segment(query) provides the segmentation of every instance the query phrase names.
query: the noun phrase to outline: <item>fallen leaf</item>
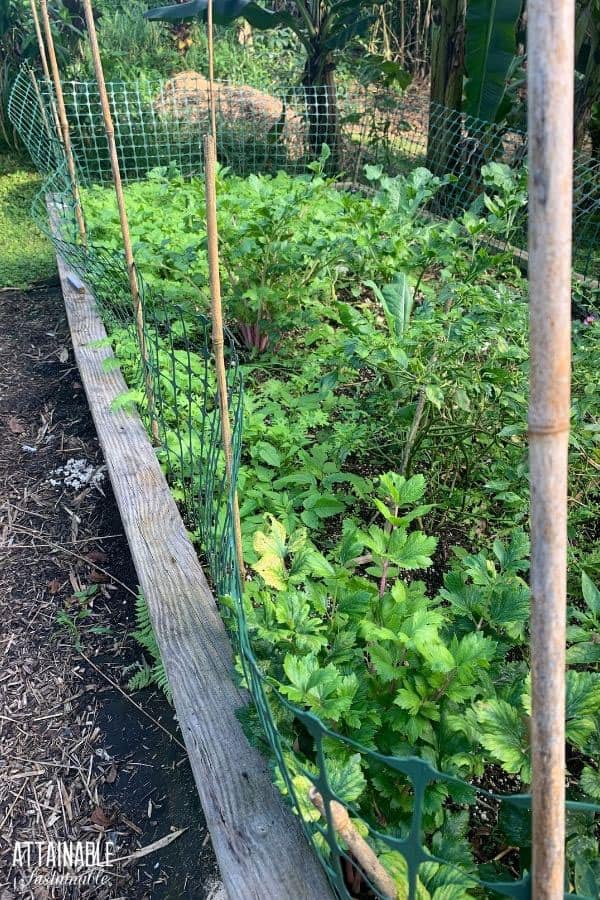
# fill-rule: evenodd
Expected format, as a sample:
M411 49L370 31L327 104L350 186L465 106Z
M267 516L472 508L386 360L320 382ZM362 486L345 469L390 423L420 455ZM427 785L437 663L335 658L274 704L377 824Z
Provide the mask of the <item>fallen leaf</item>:
M113 784L116 780L117 776L117 770L115 765L113 764L108 772L105 776L105 782L109 784Z
M91 570L89 577L90 582L98 584L102 583L106 583L110 581L109 577L103 573L95 569Z
M10 416L8 419L8 427L12 434L22 434L26 431L26 427L14 416Z
M186 827L177 830L150 844L135 851L127 856L113 859L113 863L133 860L141 858L167 846L177 839L189 829Z
M90 819L92 823L104 828L108 827L111 823L111 819L107 815L104 810L100 807L96 807L92 813Z
M69 352L67 348L63 348L60 352L58 356L59 361L62 363L68 362L67 361L69 357Z
M103 564L107 562L108 558L107 554L102 551L98 549L94 549L86 555L86 559L92 564Z
M48 589L51 595L54 595L58 593L61 587L61 584L58 578L55 578L48 582Z

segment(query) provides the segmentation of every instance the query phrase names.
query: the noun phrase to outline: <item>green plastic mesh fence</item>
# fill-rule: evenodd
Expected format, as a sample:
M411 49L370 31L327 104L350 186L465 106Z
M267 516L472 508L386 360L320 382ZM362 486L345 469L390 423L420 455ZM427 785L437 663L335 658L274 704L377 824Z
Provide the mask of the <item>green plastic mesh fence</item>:
M521 875L505 881L487 880L424 834L423 814L433 797L474 814L484 807L494 820L503 815L529 822L530 795L502 795L441 772L421 757L388 757L333 731L324 722L281 695L252 649L256 638L248 622L234 548L231 505L241 454L243 384L233 341L226 340L228 393L234 434L233 482L226 477L209 322L204 316L180 309L140 282L147 360L141 361L123 254L92 246L84 248L77 234L74 199L61 146L50 126L52 94L46 84L37 89L29 73L21 73L11 97L10 114L39 169L48 176L33 208L34 220L51 236L57 251L91 287L132 393L148 423L142 384L150 377L160 438L158 453L191 529L197 531L206 563L237 648L240 666L276 768L276 776L340 898L357 897L349 882L359 883L360 897L386 897L335 832L330 803L335 800L347 807L353 821L395 879L398 900L453 900L490 895L528 899L532 893L527 861L520 864ZM378 162L399 170L427 161L436 171L451 169L457 176L434 213L456 213L481 192L480 167L486 159L503 158L520 165L526 150L523 135L503 134L496 129L438 109L431 110L435 152L427 146L426 131L404 127L410 116L389 97L342 96L334 117L327 92L290 90L284 99L264 101L247 88L219 87L219 157L238 172L270 171L282 166L301 172L326 138L333 143L335 163L352 179L359 177L362 164ZM207 126L207 93L181 85L111 85L109 89L122 170L127 180L142 179L156 165L173 166L188 176L202 171L201 137ZM95 86L70 82L65 87L79 176L84 184L109 182L108 157ZM348 802L330 748L360 756L362 763L410 800L412 811L403 828L389 831L375 809L369 811ZM583 196L576 213L591 232L598 205L595 169L582 161L576 175ZM593 830L600 806L582 801L568 802L568 816L584 816ZM291 720L302 737L302 754L278 726ZM315 787L324 800L325 817L310 801L309 790ZM48 229L48 208L53 228Z
M324 89L291 88L275 97L251 87L218 82L215 94L218 129L218 159L238 175L284 170L292 174L304 174L308 162L318 156L322 143L327 143L333 151L329 166L346 181L361 182L365 164L379 164L393 176L423 164L437 174L452 174L453 181L436 200L430 211L439 216L454 216L469 208L483 193L482 167L493 160L521 168L527 158L527 135L429 103L425 92L409 89L404 96L381 90L339 90L335 102ZM141 179L155 166L174 166L185 177L201 170L201 138L207 127L209 102L208 81L200 74L189 71L167 81L115 82L108 85L121 171L125 181ZM63 87L79 174L83 183L109 183L112 178L97 86L89 82L66 82ZM574 158L574 197L573 230L575 271L595 282L600 278L600 162L579 151ZM22 72L15 83L8 111L40 171L53 172L60 163L60 146L49 130L52 122L50 86L34 81L30 73ZM526 210L518 221L513 243L517 250L526 250ZM47 112L40 112L40 98Z

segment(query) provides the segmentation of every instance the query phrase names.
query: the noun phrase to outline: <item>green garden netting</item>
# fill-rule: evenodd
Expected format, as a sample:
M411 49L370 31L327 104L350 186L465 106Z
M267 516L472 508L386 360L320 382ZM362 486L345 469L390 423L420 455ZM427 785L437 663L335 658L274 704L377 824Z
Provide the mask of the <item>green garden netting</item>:
M438 216L457 216L483 195L482 167L493 160L520 169L528 157L525 133L482 121L429 102L426 92L412 86L403 96L379 89L339 89L335 104L324 89L293 87L274 97L247 85L218 84L216 92L217 121L217 152L220 163L239 175L284 170L294 175L306 172L306 163L318 156L323 141L332 146L331 172L346 181L360 184L366 164L381 165L390 175L406 173L419 165L453 177L429 210ZM208 124L208 81L197 73L185 73L167 81L112 82L108 89L123 180L139 180L156 166L175 166L184 177L201 171L201 136ZM110 163L97 86L92 82L68 82L63 85L75 154L82 182L108 184L111 180ZM573 238L574 270L596 284L600 279L600 162L581 152L574 153ZM24 71L18 76L9 105L9 115L41 172L54 172L61 161L60 146L48 131L53 122L50 86L32 81L32 75ZM517 223L512 246L523 252L527 243L527 213L523 211ZM40 99L48 111L41 117Z
M232 481L227 479L208 319L168 303L139 278L147 359L141 360L123 254L92 246L84 248L78 236L74 200L62 148L53 129L52 91L24 70L18 77L10 102L10 115L39 170L48 176L32 210L35 221L50 236L58 252L91 287L123 371L148 425L151 411L158 423L160 442L157 452L174 487L190 529L196 531L216 593L228 599L223 611L236 645L241 666L278 773L278 779L339 897L351 899L343 867L360 867L334 829L329 802L342 802L325 748L333 743L361 756L365 764L385 774L412 797L412 815L404 830L385 832L376 817L345 803L353 820L397 878L399 900L430 897L420 876L436 874L442 900L468 896L531 897L529 873L510 881L481 880L424 838L421 818L430 793L442 790L455 806L474 809L482 803L497 816L502 808L527 819L531 803L530 795L500 795L439 771L421 757L387 757L334 732L314 715L288 702L265 675L253 651L253 638L244 613L242 582L237 568L232 525L233 492L241 455L243 382L232 339L226 339L227 378L234 439ZM326 92L292 89L284 97L263 99L245 88L227 85L218 91L218 153L220 161L240 173L274 171L281 167L302 173L324 136L335 135L334 159L345 179L356 180L366 162L401 171L428 160L426 133L405 127L410 115L389 94L340 95L333 131L331 101ZM155 166L173 166L184 176L202 172L202 136L209 122L206 92L146 83L109 85L121 167L126 180L142 179ZM434 126L442 136L437 157L429 153L429 165L439 170L451 164L457 178L434 212L445 215L463 209L482 191L478 181L481 159L501 158L520 165L526 151L524 136L501 134L493 127L433 108ZM78 175L83 185L110 182L110 170L96 86L69 82L65 87ZM577 183L591 185L576 211L591 234L598 214L597 180L593 166L580 164ZM301 758L277 727L282 718L295 719L313 745ZM592 829L600 806L582 801L568 802L569 815L587 816ZM312 785L324 798L326 817L322 818L308 797ZM154 410L147 409L141 387L147 377L153 386ZM376 898L384 896L362 871L362 881ZM48 229L48 207L54 228Z

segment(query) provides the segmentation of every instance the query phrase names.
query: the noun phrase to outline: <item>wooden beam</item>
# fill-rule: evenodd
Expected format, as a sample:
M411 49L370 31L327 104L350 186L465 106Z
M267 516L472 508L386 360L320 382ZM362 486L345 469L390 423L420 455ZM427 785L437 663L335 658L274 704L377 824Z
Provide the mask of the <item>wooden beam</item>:
M138 413L111 410L111 404L127 387L119 369L104 370L103 361L113 355L110 349L93 345L107 336L90 293L59 256L58 267L77 362L143 594L146 599L174 699L175 708L227 893L234 900L332 900L333 894L322 869L305 838L298 821L274 787L265 758L248 744L235 712L247 702L247 696L232 681L233 660L231 646L214 599Z

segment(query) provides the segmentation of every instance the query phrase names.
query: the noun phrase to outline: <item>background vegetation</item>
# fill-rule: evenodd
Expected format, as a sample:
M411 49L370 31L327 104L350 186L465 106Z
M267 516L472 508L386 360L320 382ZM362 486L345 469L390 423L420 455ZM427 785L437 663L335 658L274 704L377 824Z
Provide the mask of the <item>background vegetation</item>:
M41 187L41 179L26 166L21 156L5 155L0 156L0 262L0 288L13 287L20 288L52 278L56 273L56 263L54 251L50 244L32 222L30 214L30 207L34 197Z

